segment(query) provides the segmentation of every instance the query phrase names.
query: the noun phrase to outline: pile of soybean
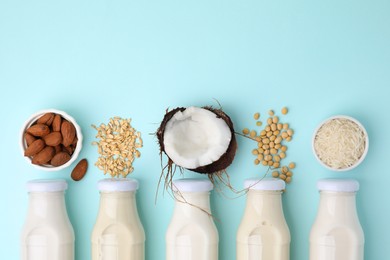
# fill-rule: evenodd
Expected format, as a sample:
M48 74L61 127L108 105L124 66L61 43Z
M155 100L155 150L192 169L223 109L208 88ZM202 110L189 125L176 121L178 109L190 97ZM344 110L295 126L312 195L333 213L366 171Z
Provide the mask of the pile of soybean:
M254 161L255 165L262 165L273 171L272 172L272 177L281 179L288 183L292 181L293 172L292 171L295 167L295 163L291 162L287 165L283 165L282 162L286 157L288 148L286 144L292 140L294 132L290 127L288 123L283 123L275 114L273 110L269 110L268 114L269 116L266 120L266 125L260 119L260 113L255 113L253 117L256 121L256 126L262 128L258 131L254 130L249 130L249 128L243 128L242 133L249 138L257 142L257 148L253 149L252 154L257 157ZM284 115L288 114L288 109L284 106L280 111Z

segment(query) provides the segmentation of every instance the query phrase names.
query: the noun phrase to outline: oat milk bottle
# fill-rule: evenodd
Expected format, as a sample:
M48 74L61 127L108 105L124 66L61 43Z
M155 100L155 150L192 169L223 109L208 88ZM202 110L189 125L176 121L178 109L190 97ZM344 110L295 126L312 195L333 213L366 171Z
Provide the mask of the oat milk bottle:
M245 181L244 186L248 191L245 211L241 222L238 229L236 242L237 242L236 260L289 260L290 236L289 229L285 220L282 205L282 193L285 187L285 181L278 179L267 179L249 179Z
M182 179L173 181L173 187L176 201L173 215L166 234L166 260L218 260L218 243L219 241L218 232L211 215L209 192L213 189L213 185L209 180L203 179Z
M145 233L138 214L136 203L136 198L135 194L138 187L138 182L134 179L119 179L110 178L98 181L98 188L100 192L100 204L97 219L91 236L92 248L92 260L144 260L145 256Z
M318 182L317 186L320 192L320 199L317 217L312 227L310 235L310 260L363 260L364 256L364 236L362 228L359 221L356 209L355 196L359 188L359 184L356 180L338 179L323 179Z
M64 192L67 188L67 182L64 180L35 180L27 182L27 188L29 195L29 203L27 216L24 225L21 236L21 260L74 260L74 242L75 240L73 228L69 220L65 204Z

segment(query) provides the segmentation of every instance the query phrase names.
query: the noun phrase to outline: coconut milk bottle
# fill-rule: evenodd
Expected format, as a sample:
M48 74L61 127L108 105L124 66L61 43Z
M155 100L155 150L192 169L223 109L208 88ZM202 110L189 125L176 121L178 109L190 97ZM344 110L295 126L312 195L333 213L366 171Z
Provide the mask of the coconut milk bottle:
M21 236L21 260L74 260L74 242L75 240L73 228L69 220L65 204L64 192L67 188L67 182L64 180L36 180L27 182L27 189L29 193L29 205L26 219Z
M100 192L100 206L96 222L91 236L92 248L92 260L143 260L145 257L145 233L139 217L136 205L136 200L135 193L138 188L138 182L134 179L117 179L111 178L98 181L98 188Z
M213 187L212 183L208 180L204 179L182 179L173 181L173 188L176 201L173 215L166 234L166 260L218 260L218 243L219 241L218 232L211 215L209 194Z
M310 235L310 260L364 260L364 234L357 215L355 199L356 193L359 188L359 184L356 180L338 179L323 179L318 182L317 186L320 192L320 199L317 217L312 227Z
M237 246L236 260L289 260L290 236L290 232L284 217L281 195L285 187L285 181L277 179L249 179L245 181L244 187L248 189L246 205L245 211L241 222L238 229L236 241Z

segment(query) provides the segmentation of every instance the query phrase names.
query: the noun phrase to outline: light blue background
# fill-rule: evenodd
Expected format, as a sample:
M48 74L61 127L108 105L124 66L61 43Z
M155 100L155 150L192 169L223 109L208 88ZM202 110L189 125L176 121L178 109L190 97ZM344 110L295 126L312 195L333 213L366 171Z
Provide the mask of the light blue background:
M284 196L284 210L292 235L291 260L308 260L308 235L317 210L318 196L315 185L318 178L337 177L353 177L361 182L361 190L357 196L360 219L366 235L365 259L372 260L388 259L390 254L389 239L390 206L388 202L388 189L390 178L388 167L390 92L390 0L353 1L314 1L310 0L284 1L83 1L34 1L0 0L0 96L2 136L1 142L0 239L1 259L19 259L19 234L26 214L27 196L24 185L27 180L41 178L66 178L70 185L66 198L69 214L76 233L76 260L90 260L90 235L96 216L99 198L95 183L104 176L93 164L97 157L96 147L90 146L96 132L89 125L108 121L113 116L132 117L134 127L143 132L144 146L141 159L136 161L134 177L139 179L138 208L147 235L146 258L152 260L164 259L165 247L164 237L173 207L173 200L160 192L157 204L154 203L157 182L161 171L158 145L153 135L167 108L195 105L216 105L216 98L233 120L237 131L247 126L254 126L253 113L258 111L264 114L271 108L277 111L286 104L291 112L285 117L296 133L289 147L287 161L295 161L297 165L293 182ZM27 164L21 153L19 145L19 132L23 122L33 113L44 108L55 108L63 110L74 116L82 128L85 139L80 158L87 157L91 165L87 175L81 182L74 182L69 179L70 168L56 173L39 171ZM362 165L350 172L342 173L331 172L320 166L312 155L310 142L313 130L323 119L336 114L345 114L355 117L365 125L370 137L370 151ZM215 193L211 196L220 236L220 260L235 259L235 235L245 204L245 197L230 199ZM240 188L245 178L264 175L265 169L254 165L251 150L254 146L253 142L237 136L239 147L234 163L228 170L234 187ZM192 177L193 173L185 172L185 176ZM236 196L226 191L229 197Z

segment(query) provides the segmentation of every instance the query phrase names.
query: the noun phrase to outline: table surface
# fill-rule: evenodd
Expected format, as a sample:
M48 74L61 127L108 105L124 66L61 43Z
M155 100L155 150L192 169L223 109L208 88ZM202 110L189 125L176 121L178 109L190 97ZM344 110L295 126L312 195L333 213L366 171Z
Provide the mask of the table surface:
M96 147L92 146L96 132L90 125L106 122L114 115L133 119L132 123L143 135L144 145L141 158L135 162L135 172L130 176L139 180L140 188L137 197L139 213L146 232L146 259L155 260L163 259L165 248L164 236L173 210L173 198L159 190L157 204L154 199L161 170L158 146L154 134L167 108L221 104L225 112L231 116L237 131L254 126L253 112L265 114L270 108L279 111L285 105L291 110L284 118L296 132L285 160L297 162L293 181L283 196L284 212L292 235L291 260L308 260L308 235L316 214L319 196L315 186L319 178L356 178L362 184L357 196L357 208L365 234L365 260L385 259L390 253L388 233L390 209L386 194L390 179L386 165L380 162L386 159L390 145L387 130L390 126L387 114L390 110L390 15L390 2L385 0L355 1L197 1L193 2L181 1L27 1L1 0L0 5L0 100L3 132L1 161L3 183L0 190L1 216L0 249L3 259L18 259L20 231L26 215L27 203L26 180L43 178L63 178L69 180L69 189L66 195L67 209L76 234L76 260L90 259L90 235L97 214L99 199L96 182L105 176L93 165L98 156ZM90 166L86 177L80 182L73 182L69 176L72 167L56 172L45 172L35 169L24 160L19 146L20 130L25 120L33 113L47 107L67 111L80 124L85 138L80 156L89 160ZM311 140L314 129L324 119L337 113L356 117L368 129L370 148L364 163L349 172L332 172L319 165L312 153ZM245 205L245 196L239 196L225 189L223 194L214 191L211 197L213 213L218 220L220 260L235 259L235 236ZM246 178L264 176L266 168L254 165L251 150L256 144L237 135L239 147L234 162L228 170L233 185L239 189ZM205 177L186 171L183 177Z

